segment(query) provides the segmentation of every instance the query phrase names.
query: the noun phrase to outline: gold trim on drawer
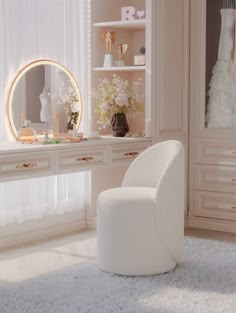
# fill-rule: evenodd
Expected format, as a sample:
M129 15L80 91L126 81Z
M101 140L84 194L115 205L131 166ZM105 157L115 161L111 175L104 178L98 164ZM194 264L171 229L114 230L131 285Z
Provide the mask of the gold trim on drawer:
M123 154L125 158L126 157L135 157L139 155L139 152L128 152Z
M36 163L22 163L24 164L20 164L16 165L16 168L19 169L31 169L36 167L39 165Z
M76 159L76 161L81 162L89 162L94 160L94 157L89 156L87 157L83 157Z

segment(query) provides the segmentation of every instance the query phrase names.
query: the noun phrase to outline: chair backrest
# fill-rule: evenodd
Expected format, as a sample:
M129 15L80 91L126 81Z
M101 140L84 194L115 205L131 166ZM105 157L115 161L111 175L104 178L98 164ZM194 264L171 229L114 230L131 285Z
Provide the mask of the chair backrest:
M183 160L183 147L182 143L176 140L170 140L163 142L159 143L152 146L143 152L132 162L127 171L123 180L122 185L123 187L134 186L153 187L157 187L163 175L171 164L181 156Z

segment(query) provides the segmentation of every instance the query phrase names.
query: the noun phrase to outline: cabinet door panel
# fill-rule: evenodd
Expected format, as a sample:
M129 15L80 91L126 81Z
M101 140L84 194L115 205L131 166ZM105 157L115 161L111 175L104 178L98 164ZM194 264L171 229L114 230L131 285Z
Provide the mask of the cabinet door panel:
M225 165L231 165L236 166L236 145L234 141L230 141L210 140L196 140L195 158L195 162L198 163L206 164Z
M159 61L155 69L158 73L159 89L154 86L156 90L156 95L158 100L158 112L156 113L158 121L156 133L157 138L168 135L170 139L174 135L183 136L187 130L187 118L188 80L188 23L189 9L187 1L183 0L161 0L159 6L159 15L160 23L158 33L159 39L155 38L159 44ZM158 81L153 83L157 85Z
M160 110L161 117L160 122L160 131L178 130L182 130L183 120L182 96L183 76L183 1L177 1L165 0L163 19L163 24L166 34L163 39L162 43L164 52L162 56L163 75L162 86L162 98Z
M144 143L140 144L130 144L129 147L125 146L121 146L112 148L112 161L114 164L117 163L131 162L134 159L142 152L150 146L150 144Z
M73 171L76 169L80 170L79 169L83 170L87 168L89 169L94 167L103 166L105 163L105 159L104 150L105 149L101 148L95 150L85 149L82 151L68 151L59 153L59 171L63 172L64 171Z
M211 165L196 165L195 167L196 171L195 180L195 188L199 190L217 191L224 192L235 193L236 191L236 169L235 167Z
M229 126L212 128L213 126L207 128L206 121L206 110L210 110L206 103L209 103L209 98L208 96L210 88L210 82L212 75L213 66L216 64L218 51L221 21L220 18L220 10L224 5L224 1L191 0L191 6L190 19L191 23L190 27L191 31L190 36L190 109L190 121L191 129L198 138L235 138L235 128L229 127Z
M211 192L195 191L194 198L194 216L199 217L213 218L215 219L232 221L236 221L236 194L219 193Z
M44 176L48 176L52 175L55 171L55 167L53 155L52 153L45 153L41 154L37 153L32 153L25 154L27 153L17 153L13 156L12 154L0 156L0 175L1 181L8 181L28 178L31 177Z

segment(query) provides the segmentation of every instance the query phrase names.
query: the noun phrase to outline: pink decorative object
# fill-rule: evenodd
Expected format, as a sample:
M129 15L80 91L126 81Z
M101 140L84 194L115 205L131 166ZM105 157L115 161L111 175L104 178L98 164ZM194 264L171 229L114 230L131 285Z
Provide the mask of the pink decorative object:
M129 20L134 20L135 18L135 13L136 11L134 7L130 6L128 7L122 7L121 10L121 18L123 21L126 20L131 21Z
M145 65L145 55L135 55L134 58L134 65L136 65L140 66L141 65Z
M142 19L143 18L145 14L144 10L137 10L136 14L138 18L138 19Z

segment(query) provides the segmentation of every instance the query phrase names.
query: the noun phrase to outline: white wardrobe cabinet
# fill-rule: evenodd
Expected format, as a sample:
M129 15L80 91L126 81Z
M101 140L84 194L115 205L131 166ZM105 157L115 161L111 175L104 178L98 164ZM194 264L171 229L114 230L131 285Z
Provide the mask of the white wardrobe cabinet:
M190 125L189 129L190 133L189 144L190 142L189 167L189 215L186 222L188 226L236 233L236 129L232 128L208 128L206 114L209 109L208 103L210 99L208 95L213 67L217 60L221 21L221 17L222 1L217 0L213 1L205 0L191 0L190 22Z

